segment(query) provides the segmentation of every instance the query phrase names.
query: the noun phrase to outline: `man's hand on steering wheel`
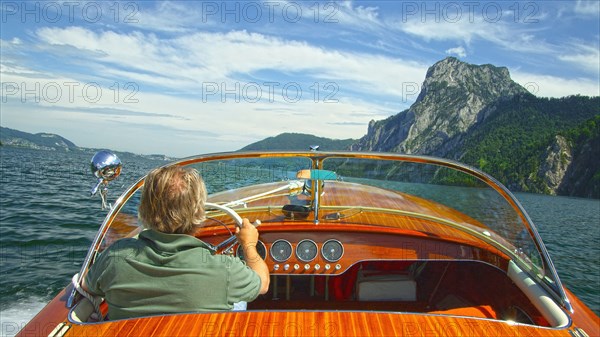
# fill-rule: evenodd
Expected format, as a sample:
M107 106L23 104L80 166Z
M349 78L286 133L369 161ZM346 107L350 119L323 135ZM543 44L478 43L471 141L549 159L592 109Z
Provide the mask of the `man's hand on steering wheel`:
M255 225L251 224L248 219L243 218L241 228L237 226L235 234L240 245L242 245L244 252L244 259L249 267L256 272L261 280L261 287L259 291L260 294L264 294L268 292L270 280L268 267L262 258L261 258L256 249L256 245L258 240L258 231Z
M251 224L247 218L243 218L242 227L236 227L235 233L238 239L238 241L246 251L246 248L250 246L255 247L257 243L259 234L257 228L252 224Z

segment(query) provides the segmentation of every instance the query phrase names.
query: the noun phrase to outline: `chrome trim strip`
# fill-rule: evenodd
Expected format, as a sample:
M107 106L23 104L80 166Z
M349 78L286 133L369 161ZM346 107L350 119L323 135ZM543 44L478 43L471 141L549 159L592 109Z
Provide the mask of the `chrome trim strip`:
M143 184L144 176L135 183L125 192L118 198L97 232L92 244L88 250L83 264L80 270L78 283L81 284L84 276L87 275L87 271L99 250L100 245L106 234L109 228L109 226L112 222L125 203ZM70 294L66 304L70 309L74 304L77 293L75 289L73 289Z

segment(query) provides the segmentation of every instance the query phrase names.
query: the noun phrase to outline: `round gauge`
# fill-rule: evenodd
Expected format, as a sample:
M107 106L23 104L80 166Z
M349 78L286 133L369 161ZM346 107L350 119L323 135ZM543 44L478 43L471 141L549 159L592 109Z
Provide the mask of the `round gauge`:
M266 258L266 248L263 242L259 241L258 241L256 245L256 248L259 255L263 260ZM236 256L243 260L244 260L244 253L242 247L242 245L238 245L236 252Z
M288 241L284 240L276 240L271 247L270 254L273 259L277 262L283 262L287 260L291 257L292 253L292 246Z
M342 243L339 241L334 239L330 239L323 244L321 252L324 259L329 262L335 262L341 259L344 251Z
M311 240L306 239L301 241L297 244L296 251L296 256L300 261L307 262L311 261L316 258L317 254L318 254L318 250L317 246L315 242Z

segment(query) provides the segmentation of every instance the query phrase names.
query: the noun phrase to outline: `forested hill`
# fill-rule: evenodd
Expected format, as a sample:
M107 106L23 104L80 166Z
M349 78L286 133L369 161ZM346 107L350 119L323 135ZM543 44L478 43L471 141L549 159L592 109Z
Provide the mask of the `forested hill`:
M51 151L76 151L90 154L90 158L96 152L101 149L80 147L76 145L72 142L65 138L56 134L48 133L39 133L33 134L17 130L4 127L0 127L0 145L9 147ZM130 156L137 157L142 157L147 159L168 161L176 159L161 154L143 155L129 152L115 151L122 159Z
M10 146L44 150L63 150L67 151L77 149L79 149L74 143L58 135L49 133L42 133L32 134L4 127L0 127L0 140L3 146Z
M512 190L600 198L600 144L598 140L600 124L600 97L589 97L573 96L558 99L540 98L525 93L497 103L494 110L483 123L476 124L466 133L461 146L454 148L448 156L480 168L505 184Z
M341 140L319 137L313 135L297 133L285 133L262 140L243 147L240 151L248 151L283 150L298 151L309 150L310 145L319 145L319 150L324 151L333 151L346 150L357 140L353 139L349 139Z

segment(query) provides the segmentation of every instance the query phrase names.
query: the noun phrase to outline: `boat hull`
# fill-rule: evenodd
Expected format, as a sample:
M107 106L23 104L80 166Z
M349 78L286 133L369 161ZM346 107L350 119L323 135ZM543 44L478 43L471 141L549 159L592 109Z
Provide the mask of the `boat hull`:
M600 336L598 317L589 308L569 292L574 309L572 325L559 329L509 323L494 320L431 314L399 313L391 312L315 311L257 311L235 312L196 313L156 316L96 323L84 323L72 322L68 320L69 309L66 305L66 296L68 292L64 290L55 298L27 325L18 333L16 337L51 336L59 336L52 331L62 329L62 336L92 336L96 337L129 336L254 336L532 336L573 336L574 331L581 329L589 336Z

